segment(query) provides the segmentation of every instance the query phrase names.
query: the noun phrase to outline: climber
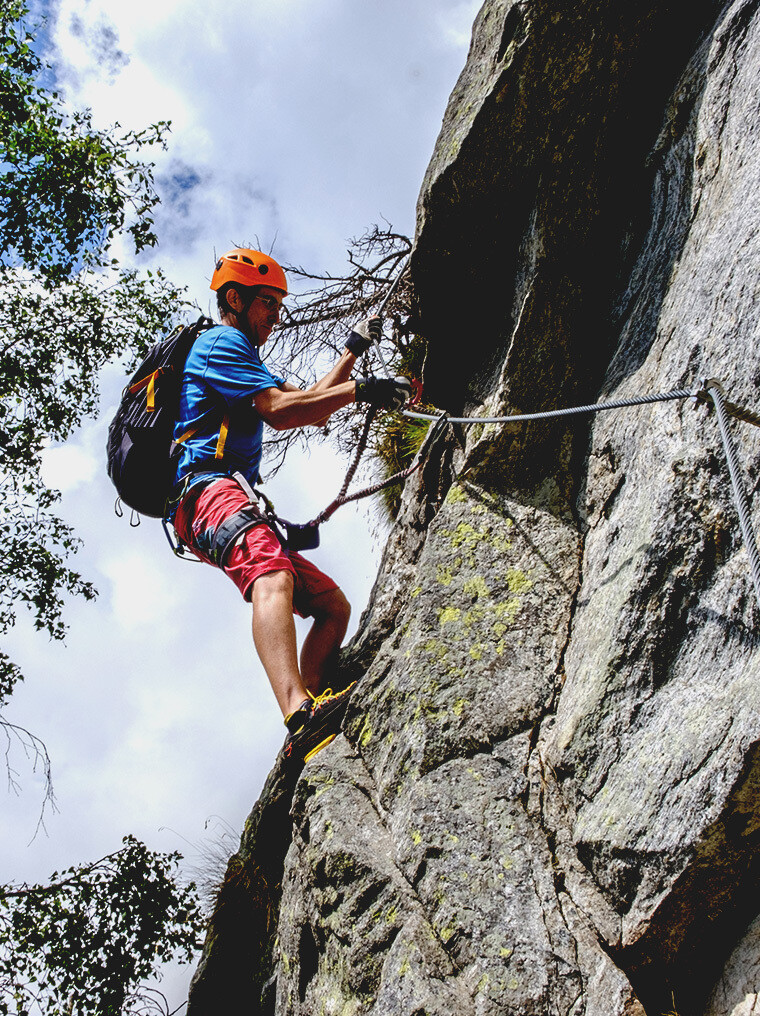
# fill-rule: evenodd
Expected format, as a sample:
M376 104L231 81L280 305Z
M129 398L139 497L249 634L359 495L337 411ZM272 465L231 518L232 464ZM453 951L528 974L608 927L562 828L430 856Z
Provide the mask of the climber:
M351 687L334 692L327 686L349 621L350 607L338 585L302 555L283 546L259 508L253 488L259 479L264 422L278 431L323 424L337 410L359 400L387 408L401 408L410 392L403 382L370 377L349 380L354 364L381 333L381 318L373 317L359 323L347 338L345 350L329 372L305 391L269 372L258 353L279 321L287 286L284 270L274 259L258 251L236 247L217 260L210 287L216 294L221 322L197 337L184 367L179 417L174 431L180 450L170 518L179 539L202 561L220 566L252 604L253 641L287 726L286 754L303 758L332 740L339 727ZM298 658L293 612L314 618Z

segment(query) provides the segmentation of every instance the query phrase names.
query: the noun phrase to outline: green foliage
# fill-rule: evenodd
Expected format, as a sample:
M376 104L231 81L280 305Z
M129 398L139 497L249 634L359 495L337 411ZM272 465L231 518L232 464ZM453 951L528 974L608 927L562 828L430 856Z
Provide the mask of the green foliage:
M79 541L54 510L60 494L47 488L41 477L41 455L50 442L65 440L98 406L98 374L107 361L145 347L167 332L189 304L160 271L144 274L120 269L110 257L111 240L126 235L136 252L154 243L152 210L156 203L151 168L134 157L146 146L160 142L167 125L161 124L137 134L94 130L88 111L69 111L58 94L45 91L39 82L46 69L34 49L32 35L23 21L28 9L22 0L4 1L0 31L0 312L4 324L0 349L0 635L14 625L19 607L30 609L36 627L58 640L66 633L61 613L66 594L93 598L96 590L66 563ZM21 674L5 654L0 654L0 703L7 697Z
M64 441L98 406L98 376L104 365L114 357L136 357L190 309L185 297L158 271L142 274L121 268L111 256L111 242L120 237L137 253L155 244L152 211L156 204L151 166L136 158L148 146L161 143L168 126L160 123L141 132L95 131L89 111L70 110L59 95L42 87L48 70L34 49L34 40L24 20L29 10L23 0L3 0L0 12L0 314L4 325L0 340L0 635L12 628L20 608L30 610L36 628L59 640L66 633L62 615L66 595L94 597L94 587L66 563L79 541L55 511L60 494L46 487L41 472L43 451L54 441ZM0 1016L64 1016L112 1016L160 1011L160 993L139 985L169 959L189 960L198 946L202 922L194 886L181 888L174 877L179 855L154 854L129 837L121 850L97 862L53 876L49 886L0 887ZM0 717L9 782L16 785L8 754L14 742L47 773L50 801L49 760L43 744L34 735ZM6 654L0 653L0 704L22 675Z
M3 577L0 593L0 633L10 629L22 604L32 611L36 627L61 640L66 630L61 616L65 593L93 598L95 589L64 563L79 542L70 529L53 511L60 494L46 487L41 476L42 453L51 440L64 441L98 406L97 377L106 361L129 350L134 354L165 331L184 304L183 298L159 271L142 280L133 272L110 272L111 276L84 272L50 289L18 269L0 270L0 315L8 325L0 340L0 375L3 393L0 403L0 573ZM0 697L11 690L15 675L9 660L0 658Z
M95 863L52 875L49 885L0 889L0 1016L60 1016L122 1016L150 1011L147 992L139 985L156 974L159 964L174 960L187 963L200 945L202 921L194 885L180 888L174 879L179 855L153 853L133 837L125 837L123 849Z
M69 110L57 93L44 91L39 82L46 68L32 45L35 39L23 20L29 11L23 0L4 0L0 34L0 250L0 263L31 266L54 282L69 277L80 268L105 265L111 241L126 231L137 252L156 243L151 213L158 201L153 185L151 166L135 160L134 154L163 142L170 125L164 121L139 132L99 131L93 128L90 110Z

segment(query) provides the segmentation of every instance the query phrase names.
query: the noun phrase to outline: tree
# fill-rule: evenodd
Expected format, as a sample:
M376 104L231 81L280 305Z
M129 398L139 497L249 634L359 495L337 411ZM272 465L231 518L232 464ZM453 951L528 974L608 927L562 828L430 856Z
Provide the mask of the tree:
M111 252L116 238L137 253L155 244L152 213L157 201L150 164L141 160L144 149L163 143L169 125L161 122L141 132L96 131L88 111L71 110L60 95L44 86L54 75L39 56L24 0L3 0L0 16L0 312L4 330L0 336L0 635L12 627L20 609L30 609L36 627L58 640L64 637L63 602L66 594L94 597L94 587L67 563L78 539L55 510L60 494L46 486L41 475L42 451L52 441L64 441L98 406L98 375L105 362L125 354L135 356L169 329L188 307L186 297L160 271L143 273L121 267ZM159 993L140 986L161 961L174 957L188 959L197 946L201 922L194 886L180 887L175 874L179 856L153 853L130 837L122 849L94 864L73 868L42 886L0 886L0 1014L135 1014L161 1010ZM14 740L49 772L49 757L41 740L0 716L10 782L15 777L7 754ZM0 653L0 703L7 699L21 675L7 655Z
M155 243L152 212L157 202L151 165L140 160L142 150L163 142L169 125L161 122L141 132L99 131L93 128L89 111L69 110L61 96L39 84L52 74L35 49L34 35L24 20L29 11L24 0L4 0L0 34L0 311L4 325L0 351L0 635L14 625L19 608L31 609L35 626L57 640L64 637L63 600L65 593L93 598L95 588L66 563L79 541L54 510L60 494L46 487L41 476L41 454L48 443L65 440L98 407L97 375L106 362L128 351L135 355L163 334L188 307L188 300L160 271L142 273L122 268L110 254L115 238L130 241L135 254ZM7 655L0 653L0 703L7 698L21 675Z
M0 889L0 1015L13 1016L37 1012L46 1016L126 1016L166 1012L160 993L143 986L161 963L174 959L189 960L199 947L203 922L193 886L179 887L175 878L179 854L155 854L132 837L125 837L122 849L91 864L53 874L48 884Z
M98 131L93 128L90 111L69 109L56 91L47 91L41 82L54 76L51 68L43 63L36 49L34 34L24 20L29 11L25 0L3 0L0 29L0 263L5 266L20 264L39 273L52 282L70 279L81 267L102 267L108 261L112 240L126 232L137 252L156 243L151 212L159 201L153 186L151 167L135 157L145 148L162 143L169 125L162 121L140 132Z

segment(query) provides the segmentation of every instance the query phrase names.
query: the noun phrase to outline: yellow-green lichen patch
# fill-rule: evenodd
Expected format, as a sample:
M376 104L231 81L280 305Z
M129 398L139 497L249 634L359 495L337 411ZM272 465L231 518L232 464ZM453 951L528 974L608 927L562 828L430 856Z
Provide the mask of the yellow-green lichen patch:
M437 660L442 661L449 653L448 647L438 640L434 639L430 639L423 644L424 651L435 657Z
M439 564L436 567L436 579L439 584L446 586L450 586L453 579L453 573L450 567Z
M509 958L512 954L513 950L508 947L502 947L500 950L500 954L501 958L505 959Z
M507 600L499 603L494 608L498 619L509 626L513 623L521 607L521 598L514 596Z
M449 926L444 928L439 932L439 936L442 942L446 943L452 938L455 933L456 929L453 927Z
M484 973L481 978L476 988L476 992L482 992L486 990L490 983L490 977L488 973Z
M422 841L422 837L419 830L414 830L411 835L412 840L415 845L420 845Z
M505 608L503 615L510 625L514 622L521 606L521 601L517 596L505 602L504 606Z
M387 923L391 924L395 922L398 915L398 908L394 904L388 911L385 916L385 919Z
M500 534L494 534L489 541L490 545L496 550L502 553L506 553L511 550L513 545L511 540L507 537ZM508 528L513 524L511 520L506 520L505 524Z
M512 568L507 571L506 575L506 579L509 590L514 594L521 594L527 592L533 585L532 581L521 570Z
M455 703L451 711L457 716L461 716L467 703L467 699L463 698L459 698Z
M470 523L464 522L460 522L453 534L451 534L451 543L454 548L462 546L466 549L471 549L483 540L486 535L482 532L478 532Z
M486 430L486 424L478 423L468 427L468 435L470 442L474 445L482 438Z
M454 484L449 490L445 499L446 504L450 505L463 502L467 500L467 496L460 486Z
M463 587L464 594L474 599L487 598L490 594L489 590L483 577L479 575L466 581Z
M468 610L464 616L464 624L469 627L475 624L479 624L485 617L486 608L478 604L476 604Z
M310 781L315 788L314 793L314 798L317 799L335 784L335 779L333 776L330 775L319 778L312 778Z
M365 717L363 725L359 733L359 743L362 748L366 748L370 743L372 736L372 727L368 717Z
M422 586L416 586L411 590L410 597L411 599L418 597L422 591Z
M478 644L470 647L469 652L470 657L475 661L480 661L483 656L483 648L482 644Z
M438 616L439 624L442 626L446 624L456 623L460 620L461 614L461 609L457 607L446 607L439 610Z

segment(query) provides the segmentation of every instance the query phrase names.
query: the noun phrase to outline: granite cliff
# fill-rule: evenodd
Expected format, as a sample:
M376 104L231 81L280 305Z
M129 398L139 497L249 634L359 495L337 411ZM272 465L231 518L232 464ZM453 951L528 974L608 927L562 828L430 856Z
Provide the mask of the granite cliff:
M424 466L407 487L359 633L345 655L345 670L362 675L339 738L297 775L275 766L231 863L190 997L189 1016L229 1013L334 1016L743 1016L760 1011L760 623L714 413L702 402L686 400L517 426L453 426L427 443ZM698 386L704 376L719 378L733 402L756 407L760 370L760 0L714 2L487 0L475 23L469 60L453 93L420 197L413 271L416 328L428 339L425 393L454 416L501 415ZM758 429L735 422L732 427L750 496L760 484Z

